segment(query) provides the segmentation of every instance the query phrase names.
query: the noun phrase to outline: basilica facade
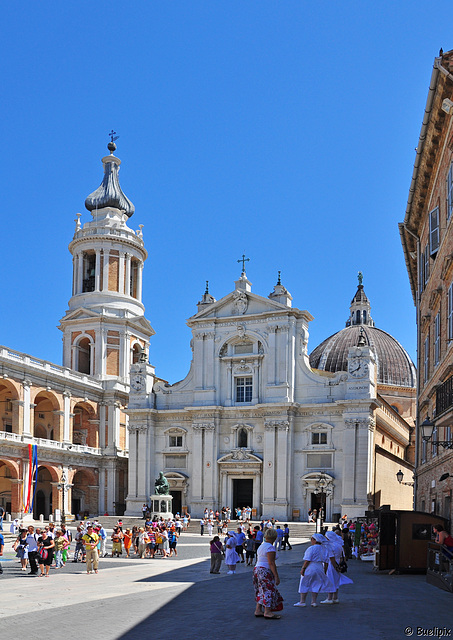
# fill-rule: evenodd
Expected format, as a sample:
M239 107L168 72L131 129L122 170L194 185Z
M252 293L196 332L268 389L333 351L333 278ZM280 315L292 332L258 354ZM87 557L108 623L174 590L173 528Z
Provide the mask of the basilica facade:
M314 350L311 363L308 350L310 312L292 307L292 297L279 279L267 297L254 294L244 269L233 290L217 301L206 291L198 304L198 312L186 322L192 331L192 362L187 378L171 386L156 379L153 368L145 362L132 364L129 406L129 478L126 514L137 515L152 490L154 477L162 469L170 482L176 512L186 508L199 517L206 508L251 506L257 516L305 520L309 509L323 508L326 518L335 520L341 513L354 517L387 503L396 508L412 508L412 488L398 484L396 473L401 468L410 474L413 467L411 438L415 389L415 370L408 355L395 339L375 327L361 282L351 304L347 327Z
M413 468L412 442L415 371L408 355L396 340L375 326L361 280L351 303L346 327L309 353L309 323L314 319L309 312L292 306L292 298L279 277L269 296L254 293L244 267L232 290L217 301L206 289L188 323L192 331L192 361L186 379L171 385L164 381L165 371L156 373L149 362L150 342L154 332L145 315L142 294L146 251L141 224L136 231L129 226L135 207L121 190L115 143L109 143L109 154L102 159L104 174L101 185L84 201L90 217L85 223L79 213L69 248L73 262L72 295L60 325L63 337L63 366L0 346L0 503L12 516L47 517L57 509L71 515L140 514L143 503L148 503L158 474L162 471L170 483L174 511L188 510L197 517L207 508L251 506L255 516L273 516L279 519L306 519L309 508L323 509L328 520L345 513L352 518L387 503L396 508L412 508L412 487L398 484L395 474L400 468L410 476ZM37 458L31 457L30 445L37 446ZM37 459L35 477L29 472Z

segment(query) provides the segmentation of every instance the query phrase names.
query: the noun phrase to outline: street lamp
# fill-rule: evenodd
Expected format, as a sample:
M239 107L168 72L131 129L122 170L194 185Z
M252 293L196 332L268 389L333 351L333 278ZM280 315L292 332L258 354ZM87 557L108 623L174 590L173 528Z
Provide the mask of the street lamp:
M429 415L427 417L421 425L420 425L422 433L422 439L426 442L430 441L433 435L435 424L429 419ZM432 444L437 446L441 446L446 449L453 449L453 440L445 441L440 441L436 439Z
M319 477L316 483L315 487L314 492L320 496L321 500L321 506L319 511L317 520L316 525L316 529L317 533L322 533L323 527L325 509L327 496L331 496L333 492L333 485L332 480L328 478L324 472L320 472Z
M58 490L62 491L62 500L61 519L60 524L65 526L65 493L67 493L71 485L67 483L67 479L64 470L62 474L61 481L57 485Z
M396 473L396 477L399 483L400 484L408 486L414 486L414 482L403 482L404 475L401 469Z

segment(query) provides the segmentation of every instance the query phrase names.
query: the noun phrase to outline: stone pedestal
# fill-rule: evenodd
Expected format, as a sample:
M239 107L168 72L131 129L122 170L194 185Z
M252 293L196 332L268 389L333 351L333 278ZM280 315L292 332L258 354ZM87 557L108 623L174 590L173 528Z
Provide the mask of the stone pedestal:
M172 507L172 503L173 497L170 495L161 495L155 494L150 496L151 516L163 517L164 519L173 518Z

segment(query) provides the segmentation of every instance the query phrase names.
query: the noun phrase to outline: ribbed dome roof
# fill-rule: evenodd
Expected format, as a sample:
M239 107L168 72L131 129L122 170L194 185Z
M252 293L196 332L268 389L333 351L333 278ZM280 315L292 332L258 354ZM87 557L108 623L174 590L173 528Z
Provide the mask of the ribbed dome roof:
M106 207L110 207L118 209L124 212L129 218L133 215L135 208L131 201L126 197L121 188L118 174L121 161L113 155L113 151L117 148L113 142L108 145L111 154L101 159L104 165L104 176L101 185L85 199L85 207L90 211Z
M410 387L416 387L416 370L407 352L397 340L384 331L375 327L362 324L348 326L325 340L313 350L310 356L310 364L312 368L332 372L347 371L347 360L349 348L357 345L360 335L364 336L367 345L371 347L377 359L377 383L397 386Z

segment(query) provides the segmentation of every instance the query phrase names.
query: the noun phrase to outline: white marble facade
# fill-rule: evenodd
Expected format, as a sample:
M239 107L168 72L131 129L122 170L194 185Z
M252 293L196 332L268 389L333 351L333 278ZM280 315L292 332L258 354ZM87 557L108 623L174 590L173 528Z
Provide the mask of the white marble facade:
M194 517L200 516L206 508L252 506L258 516L274 516L280 520L292 519L294 510L299 510L301 520L305 519L308 509L317 505L316 487L322 473L331 485L325 496L327 520L342 512L352 516L363 515L368 508L373 479L373 431L375 426L376 392L375 358L370 348L365 346L350 348L348 373L317 373L310 368L308 354L308 324L313 319L310 312L291 307L291 296L279 281L267 298L252 293L251 284L244 271L231 292L217 302L207 291L198 305L198 312L187 321L192 333L191 345L193 356L189 374L181 381L169 386L156 377L152 365L140 363L131 365L131 389L129 405L129 476L126 514L137 516L153 492L154 480L162 469L168 479L177 505L186 506Z

